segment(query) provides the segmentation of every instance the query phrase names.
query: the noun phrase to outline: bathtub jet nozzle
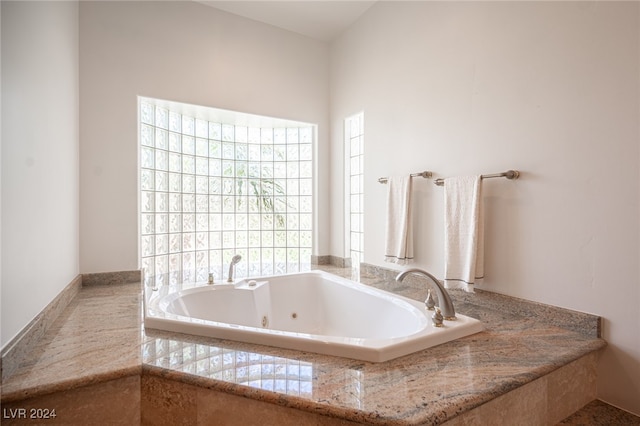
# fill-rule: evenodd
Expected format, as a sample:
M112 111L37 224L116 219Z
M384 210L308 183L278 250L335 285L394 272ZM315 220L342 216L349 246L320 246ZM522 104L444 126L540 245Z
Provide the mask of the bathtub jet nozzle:
M240 262L242 258L241 255L234 255L230 263L228 277L227 283L232 283L235 269L235 265Z

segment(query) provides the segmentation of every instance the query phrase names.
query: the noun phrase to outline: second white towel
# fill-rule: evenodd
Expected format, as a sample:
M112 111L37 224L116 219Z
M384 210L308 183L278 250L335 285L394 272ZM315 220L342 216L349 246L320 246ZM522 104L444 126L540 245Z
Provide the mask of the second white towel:
M474 292L474 285L479 284L484 275L484 235L482 189L482 176L463 176L444 179L445 240L445 288L461 288L469 292Z
M385 261L398 264L407 264L413 261L413 238L411 204L411 192L412 180L410 175L405 176L391 177L388 180L388 209L386 231Z

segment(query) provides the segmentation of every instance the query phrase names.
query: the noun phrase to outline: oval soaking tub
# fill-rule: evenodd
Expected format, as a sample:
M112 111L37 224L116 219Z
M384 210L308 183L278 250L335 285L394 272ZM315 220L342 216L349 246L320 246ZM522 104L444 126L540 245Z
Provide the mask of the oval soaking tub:
M456 321L445 321L444 327L433 327L431 320L432 311L427 311L422 303L321 271L308 272L241 280L234 283L209 285L205 283L177 286L165 285L156 290L145 288L145 327L150 328L313 352L375 362L382 362L482 331L481 321L458 314Z

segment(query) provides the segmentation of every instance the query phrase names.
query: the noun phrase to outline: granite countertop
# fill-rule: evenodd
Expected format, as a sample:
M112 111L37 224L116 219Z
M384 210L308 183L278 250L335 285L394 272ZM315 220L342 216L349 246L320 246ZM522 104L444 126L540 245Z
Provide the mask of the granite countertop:
M139 285L85 286L31 355L14 374L2 383L2 401L7 402L144 372L178 381L303 410L359 422L386 424L413 424L442 422L534 380L606 345L599 337L599 319L595 316L568 311L485 292L470 294L459 291L450 291L458 312L482 320L487 329L483 332L383 363L373 363L272 347L144 329L141 312L141 289ZM321 266L323 270L423 301L427 289L408 280L402 284L371 276L352 277L350 269Z

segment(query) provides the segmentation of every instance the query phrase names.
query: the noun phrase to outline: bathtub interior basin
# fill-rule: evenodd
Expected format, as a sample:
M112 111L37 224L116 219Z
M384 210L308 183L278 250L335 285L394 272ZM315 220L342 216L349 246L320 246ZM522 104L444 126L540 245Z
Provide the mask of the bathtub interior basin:
M458 314L455 321L445 321L444 327L434 327L431 320L432 311L427 311L422 303L321 271L307 272L240 280L230 284L195 283L180 285L166 285L154 290L145 286L145 327L163 330L312 352L374 362L386 361L482 331L484 326L478 320Z

